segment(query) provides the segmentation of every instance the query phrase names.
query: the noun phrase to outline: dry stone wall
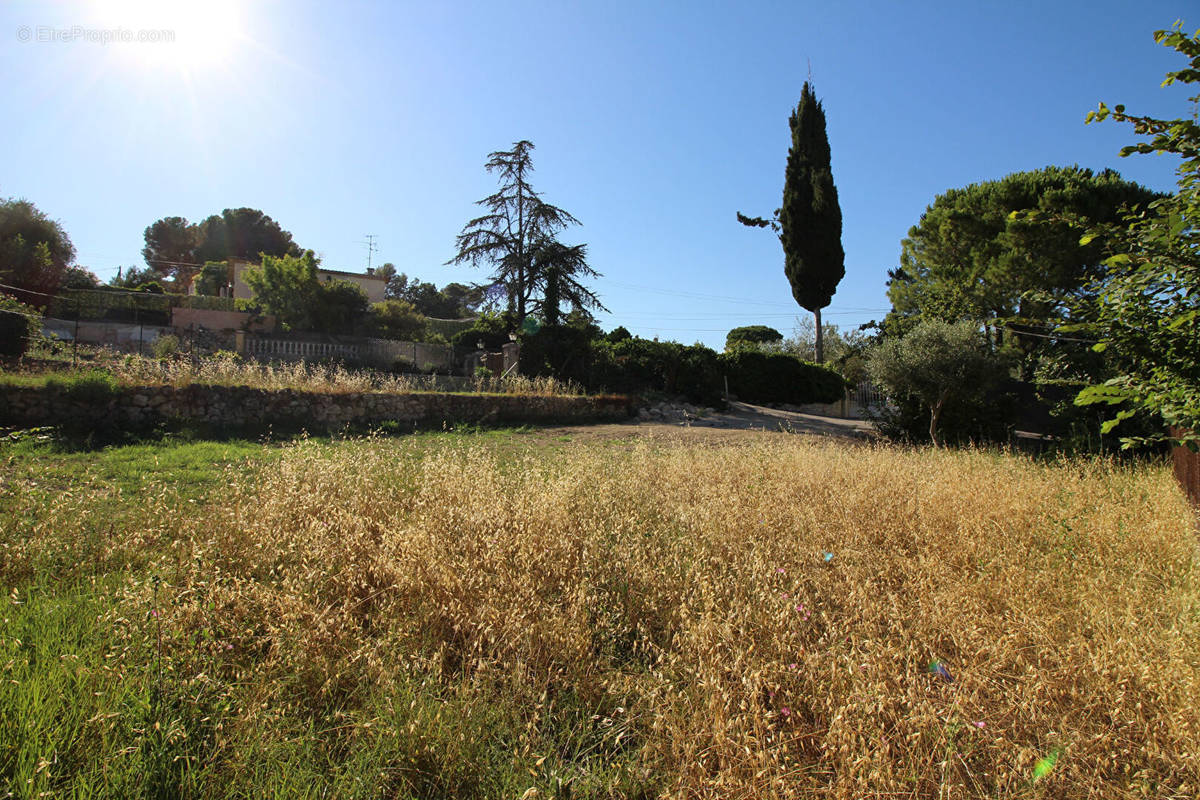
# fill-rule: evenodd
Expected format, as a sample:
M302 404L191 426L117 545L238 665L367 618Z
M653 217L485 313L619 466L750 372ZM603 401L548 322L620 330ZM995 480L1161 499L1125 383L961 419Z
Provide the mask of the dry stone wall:
M182 387L164 386L120 387L107 396L83 398L57 387L0 387L0 425L12 426L73 425L117 426L134 428L164 422L188 422L220 426L259 426L272 425L313 428L335 428L396 422L422 427L439 427L444 423L517 424L552 421L587 422L626 418L632 414L632 399L622 396L561 397L432 393L395 394L375 393L322 393L291 390L265 390L242 387L191 385Z

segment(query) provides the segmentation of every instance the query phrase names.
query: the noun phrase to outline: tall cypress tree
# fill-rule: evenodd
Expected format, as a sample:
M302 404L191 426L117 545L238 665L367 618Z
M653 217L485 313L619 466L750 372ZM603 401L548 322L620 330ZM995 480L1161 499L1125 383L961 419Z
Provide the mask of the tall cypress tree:
M807 80L803 86L800 102L789 118L792 140L787 160L782 206L780 212L781 240L785 255L785 271L797 303L815 315L817 362L823 361L821 309L829 305L839 282L844 276L844 251L841 241L842 217L831 169L831 158L824 111Z
M782 207L777 210L773 221L737 215L740 222L753 227L771 227L777 231L785 254L785 272L797 303L816 316L816 361L823 361L821 309L829 305L838 284L844 276L844 252L841 242L842 218L831 170L831 159L823 108L813 92L810 81L803 84L801 99L789 118L792 140L786 165Z

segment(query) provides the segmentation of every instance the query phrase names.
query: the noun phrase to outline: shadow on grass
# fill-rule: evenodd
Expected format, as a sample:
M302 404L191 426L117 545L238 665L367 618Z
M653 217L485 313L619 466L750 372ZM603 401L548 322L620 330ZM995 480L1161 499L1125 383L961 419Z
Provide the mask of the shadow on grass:
M300 439L332 441L370 436L381 437L402 437L414 435L445 434L459 436L525 434L544 426L549 427L568 423L578 426L578 421L563 420L519 425L501 423L447 422L437 425L421 425L410 422L388 421L372 424L273 424L221 425L197 423L161 423L133 428L114 425L81 425L68 422L59 425L28 428L0 428L0 448L31 447L63 453L83 453L115 447L176 444L225 443L281 444Z

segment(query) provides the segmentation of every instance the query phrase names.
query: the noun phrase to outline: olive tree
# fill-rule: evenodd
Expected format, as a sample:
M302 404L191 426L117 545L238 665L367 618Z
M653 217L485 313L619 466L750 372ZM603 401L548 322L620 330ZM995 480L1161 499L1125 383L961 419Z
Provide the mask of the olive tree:
M1000 362L992 352L978 323L967 321L949 323L937 320L922 320L906 336L886 338L869 351L866 368L871 379L893 397L915 396L929 412L929 434L934 446L940 446L938 422L948 405L965 400L996 380L1001 372Z

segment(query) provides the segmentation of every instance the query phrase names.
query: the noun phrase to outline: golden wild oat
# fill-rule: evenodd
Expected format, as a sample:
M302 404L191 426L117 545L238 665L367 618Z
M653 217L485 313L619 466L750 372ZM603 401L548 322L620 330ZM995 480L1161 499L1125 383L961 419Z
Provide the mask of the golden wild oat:
M640 776L648 796L744 798L1196 797L1200 792L1200 660L1196 543L1188 511L1166 470L1081 460L1048 465L993 453L849 447L778 435L720 448L649 441L617 447L508 450L457 441L367 439L332 448L300 443L255 480L236 483L222 503L128 546L157 551L168 654L177 671L233 686L237 710L223 724L228 743L268 736L280 723L334 707L354 722L338 729L340 747L431 722L378 714L379 701L420 680L473 735L486 739L488 709L512 708L521 734L502 746L540 796L622 794L588 782L616 760ZM547 723L563 706L595 710L572 724L603 727L587 748L568 749ZM208 630L215 645L201 652L192 644L195 630Z
M440 390L437 376L396 374L372 370L351 369L339 364L325 364L300 361L263 363L248 361L234 353L222 353L193 359L184 357L163 360L131 355L119 357L109 354L101 360L120 382L130 384L183 386L193 384L236 385L268 390L295 389L307 391L341 393L373 392L404 393ZM545 396L580 395L584 391L576 384L546 376L533 377L511 375L474 378L463 389L467 391Z

